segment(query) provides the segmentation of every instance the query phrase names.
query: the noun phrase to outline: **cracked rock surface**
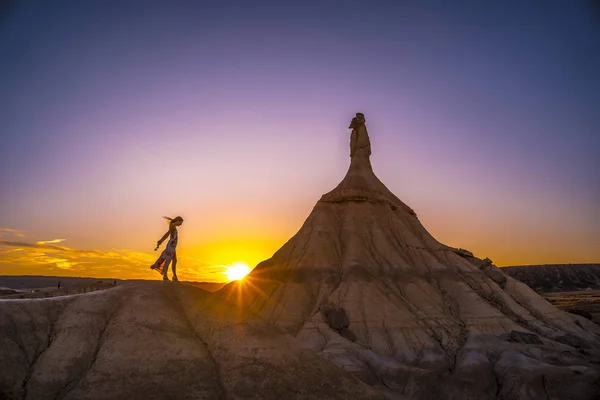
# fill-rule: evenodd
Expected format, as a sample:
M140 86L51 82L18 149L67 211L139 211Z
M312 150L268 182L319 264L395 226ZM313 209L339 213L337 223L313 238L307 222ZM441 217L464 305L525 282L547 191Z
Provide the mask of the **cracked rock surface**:
M89 294L38 300L4 300L0 305L0 399L130 399L346 399L354 396L370 399L383 398L377 392L342 369L327 362L308 350L300 348L294 340L276 328L208 293L192 287L160 282L130 284Z

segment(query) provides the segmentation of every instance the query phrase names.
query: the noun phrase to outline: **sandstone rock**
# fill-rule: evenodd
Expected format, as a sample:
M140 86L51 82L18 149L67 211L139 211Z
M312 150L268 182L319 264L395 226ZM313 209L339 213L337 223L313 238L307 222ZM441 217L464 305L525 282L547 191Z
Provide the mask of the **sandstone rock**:
M349 321L343 308L333 308L325 311L325 315L326 321L330 328L337 330L341 330L349 326Z
M493 263L489 258L481 259L480 259L476 257L472 257L468 260L481 269L484 269L488 267L493 265Z
M568 332L567 334L560 336L555 339L558 342L563 343L576 348L580 348L587 349L591 348L591 345L585 341L583 341L578 337L569 333Z
M500 268L499 268L495 266L491 265L486 267L483 270L484 273L495 282L502 288L503 288L506 283L507 279L506 275L502 272Z
M355 398L384 399L374 389L311 352L300 348L297 343L260 319L197 288L161 282L129 284L89 294L37 300L3 300L0 305L0 399L130 399L344 399Z
M338 332L341 336L353 342L355 342L357 338L356 336L350 329L346 328L343 328L338 331Z
M370 160L370 146L356 146L346 176L332 191L322 196L298 232L269 259L259 264L245 280L226 285L217 295L233 300L244 295L243 302L250 310L294 337L305 348L311 350L377 388L384 387L398 395L419 399L511 399L564 398L565 388L542 382L544 375L563 382L575 379L578 399L592 399L600 373L595 355L582 353L564 343L572 337L600 348L600 326L558 310L525 285L507 276L488 260L480 260L467 250L449 247L437 241L414 216L411 209L389 191L373 172ZM330 327L321 314L321 306L327 304L344 311L355 340L348 340L337 327L345 325L345 320ZM517 342L501 340L501 336L512 331L522 332ZM359 123L355 135L366 134L366 127ZM574 378L574 370L583 371Z
M459 255L463 257L467 257L470 258L474 257L473 253L465 249L459 248L458 249L454 249L454 252Z

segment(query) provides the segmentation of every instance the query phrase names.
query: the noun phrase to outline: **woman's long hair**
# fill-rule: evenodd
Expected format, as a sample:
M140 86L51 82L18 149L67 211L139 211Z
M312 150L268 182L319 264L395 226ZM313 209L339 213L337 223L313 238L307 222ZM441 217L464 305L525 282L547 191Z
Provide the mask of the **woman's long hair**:
M183 218L180 216L174 217L176 218L172 218L164 216L162 217L167 220L169 225L169 228L171 228L171 227L174 222L181 221L183 222Z

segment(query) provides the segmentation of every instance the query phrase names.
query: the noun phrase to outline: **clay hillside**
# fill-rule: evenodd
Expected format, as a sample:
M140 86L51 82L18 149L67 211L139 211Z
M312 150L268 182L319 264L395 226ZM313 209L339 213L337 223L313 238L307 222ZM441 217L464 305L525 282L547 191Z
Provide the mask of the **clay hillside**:
M314 399L383 398L376 391L341 369L299 346L272 326L259 318L216 299L209 293L191 286L160 282L129 283L83 295L64 296L38 300L0 300L0 399L257 399Z
M259 264L245 280L226 285L218 294L239 304L297 339L302 346L350 372L368 384L382 388L388 396L402 395L418 399L593 399L599 394L600 327L584 318L558 310L524 284L506 275L488 259L479 259L467 250L453 248L440 243L423 227L414 211L389 191L375 175L370 162L371 146L363 114L357 114L351 125L350 168L340 184L320 199L299 231L269 259Z

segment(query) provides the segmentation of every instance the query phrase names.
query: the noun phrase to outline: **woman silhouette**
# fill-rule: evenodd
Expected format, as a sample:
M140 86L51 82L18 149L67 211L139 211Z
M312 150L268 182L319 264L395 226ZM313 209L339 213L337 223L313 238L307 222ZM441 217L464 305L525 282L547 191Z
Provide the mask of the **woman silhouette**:
M169 265L172 260L173 281L178 281L176 270L177 259L176 254L176 248L178 241L178 234L177 227L182 225L183 221L183 217L177 216L176 218L162 217L169 221L169 229L157 243L155 250L156 251L167 237L170 237L169 241L165 249L155 263L151 267L151 269L155 270L163 275L163 280L167 281L169 280L167 274Z

